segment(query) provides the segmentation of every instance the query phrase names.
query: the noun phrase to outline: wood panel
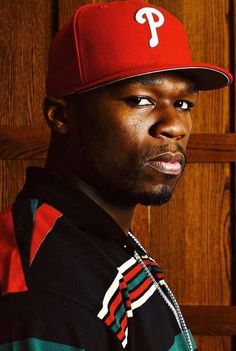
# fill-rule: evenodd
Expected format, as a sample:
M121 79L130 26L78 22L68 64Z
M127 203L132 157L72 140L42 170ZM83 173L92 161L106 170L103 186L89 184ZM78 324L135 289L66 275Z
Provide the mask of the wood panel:
M69 20L72 14L78 7L88 3L94 2L98 2L100 1L84 0L58 0L59 17L59 21L60 27L67 21Z
M232 195L231 210L232 232L232 253L233 251L232 260L232 303L236 306L236 163L231 165L232 181ZM231 103L234 115L231 121L231 128L234 133L236 133L236 101L235 97L236 89L235 90L236 85L234 81L234 88L232 91L231 99L232 97ZM232 59L231 65L233 74L234 74L234 80L236 76L236 59L235 61L236 53L236 37L234 34L234 41L230 47L230 51ZM235 0L231 2L231 11L233 15L233 28L232 33L236 34L235 33L236 29L236 2ZM236 350L236 335L233 339L232 350Z
M0 22L0 50L1 54L0 67L0 147L2 154L0 165L0 206L1 210L14 200L15 196L22 186L25 176L25 168L29 165L43 165L44 160L9 160L7 155L18 152L26 158L32 158L32 146L37 157L35 140L34 142L34 136L29 136L32 127L29 126L42 121L42 100L45 93L44 90L46 72L47 54L49 44L51 37L53 25L52 16L53 10L51 1L41 0L32 1L28 0L20 1L12 1L2 0L0 3L0 11L1 15ZM35 133L40 139L40 135L35 125ZM46 150L44 145L44 156Z
M210 335L227 336L236 335L236 306L198 306L200 305L194 306L185 305L180 307L183 312L186 320L193 333L197 335Z
M47 150L49 142L50 134L50 130L46 123L36 124L29 126L20 126L14 127L2 126L0 129L0 159L13 159L42 158L42 159L46 158Z
M234 351L234 349L232 347L232 342L230 337L226 336L195 336L195 339L198 346L199 351Z
M0 81L0 125L29 125L42 119L41 107L44 94L44 85L46 69L47 51L51 34L51 15L52 11L50 1L32 1L28 0L22 1L14 1L2 0L0 3L1 23L0 30L0 48L1 52L0 71L1 80Z
M191 135L187 153L188 159L191 162L236 162L236 133L214 134L209 133L205 134L198 133L200 134L193 134Z
M28 166L32 165L37 166L43 166L45 160L10 160L2 161L1 159L0 164L0 210L6 207L14 201L16 195L21 189L25 179L25 170Z
M30 164L43 165L44 160L5 160L13 148L17 154L17 149L21 150L25 148L29 151L24 153L24 158L31 157L32 153L30 149L35 142L31 138L32 144L29 143L30 138L24 134L30 131L29 126L42 121L42 100L45 93L44 90L46 72L47 54L49 44L51 37L53 25L53 13L52 2L45 0L40 0L32 1L28 0L20 1L12 1L2 0L0 3L0 50L1 54L0 67L0 147L3 154L0 163L0 206L1 210L14 200L15 196L20 189L24 181L25 168ZM4 132L5 127L12 136L15 132L14 140L9 141Z
M185 174L178 185L178 189L169 203L160 207L152 207L150 229L151 242L150 249L159 262L165 269L166 277L176 294L180 303L185 304L230 304L231 300L230 280L231 272L230 240L229 233L229 207L230 199L229 176L229 164L192 164L187 166Z

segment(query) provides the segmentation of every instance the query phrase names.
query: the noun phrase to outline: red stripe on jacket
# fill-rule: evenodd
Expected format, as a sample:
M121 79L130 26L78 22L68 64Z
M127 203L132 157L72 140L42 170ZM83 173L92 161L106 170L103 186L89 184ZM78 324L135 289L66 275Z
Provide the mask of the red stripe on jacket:
M56 209L45 203L44 203L36 210L35 217L35 222L32 235L31 248L30 259L30 263L31 265L41 245L47 236L54 226L58 218L62 217L62 213Z
M1 291L3 295L8 293L19 292L23 292L28 290L25 279L21 260L19 250L16 239L14 229L13 219L12 212L12 205L0 213L0 281Z
M0 213L0 286L2 295L9 293L24 292L28 290L23 269L19 250L16 239L14 228L12 212L12 205L11 205ZM31 243L30 264L31 264L41 245L55 224L57 219L62 216L62 213L47 204L42 204L36 211Z

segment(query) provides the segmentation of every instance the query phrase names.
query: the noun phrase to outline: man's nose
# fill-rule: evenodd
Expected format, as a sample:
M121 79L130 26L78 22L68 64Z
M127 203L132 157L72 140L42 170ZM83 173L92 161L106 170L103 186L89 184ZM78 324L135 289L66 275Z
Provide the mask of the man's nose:
M188 136L190 132L190 127L188 131L187 127L186 122L183 118L185 118L173 107L171 107L167 109L160 114L158 113L157 119L150 129L150 133L153 137L157 138L172 139L179 140L183 139L187 136Z

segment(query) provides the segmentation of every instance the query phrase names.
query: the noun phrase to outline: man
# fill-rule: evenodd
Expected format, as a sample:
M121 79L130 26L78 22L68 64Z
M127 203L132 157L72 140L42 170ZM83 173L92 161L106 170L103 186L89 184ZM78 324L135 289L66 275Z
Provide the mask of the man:
M140 244L129 228L135 207L139 203L146 205L160 205L170 200L185 166L185 152L192 125L191 114L199 90L209 90L223 87L231 83L233 77L224 69L207 64L193 63L190 56L186 36L179 21L163 9L136 0L93 5L86 5L77 10L71 20L55 37L50 48L47 88L47 96L44 103L44 114L52 132L50 145L45 169L33 168L28 169L26 183L14 204L0 214L0 279L2 296L0 300L0 351L23 350L98 351L139 350L158 351L197 350L196 345L187 327L175 298L165 281L161 269Z

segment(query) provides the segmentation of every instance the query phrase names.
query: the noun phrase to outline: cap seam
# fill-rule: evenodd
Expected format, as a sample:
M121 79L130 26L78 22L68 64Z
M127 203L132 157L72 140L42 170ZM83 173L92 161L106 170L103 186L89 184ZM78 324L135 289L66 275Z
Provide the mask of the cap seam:
M75 83L78 84L78 85L83 82L84 82L84 79L82 67L80 54L78 46L78 40L80 36L80 24L78 20L79 29L77 34L76 28L76 24L77 18L79 15L79 14L83 8L84 7L82 7L78 9L78 10L75 14L73 22L73 32L75 43L77 58L77 62L79 70L81 82L79 82L79 76L78 78L78 82Z
M100 76L100 77L96 79L96 81L101 79L105 79L111 75L111 74L116 73L118 74L124 70L136 68L141 68L146 65L147 66L153 65L156 64L160 66L162 65L161 63L157 63L157 61L155 60L151 60L147 61L142 61L137 64L138 63L131 65L126 65L119 67L121 68L110 70L110 72L108 74ZM169 63L163 63L163 66L173 65ZM92 82L88 81L84 84L87 84L92 83ZM157 70L154 71L158 71L158 68ZM175 67L178 68L178 66ZM186 64L187 66L187 63Z

